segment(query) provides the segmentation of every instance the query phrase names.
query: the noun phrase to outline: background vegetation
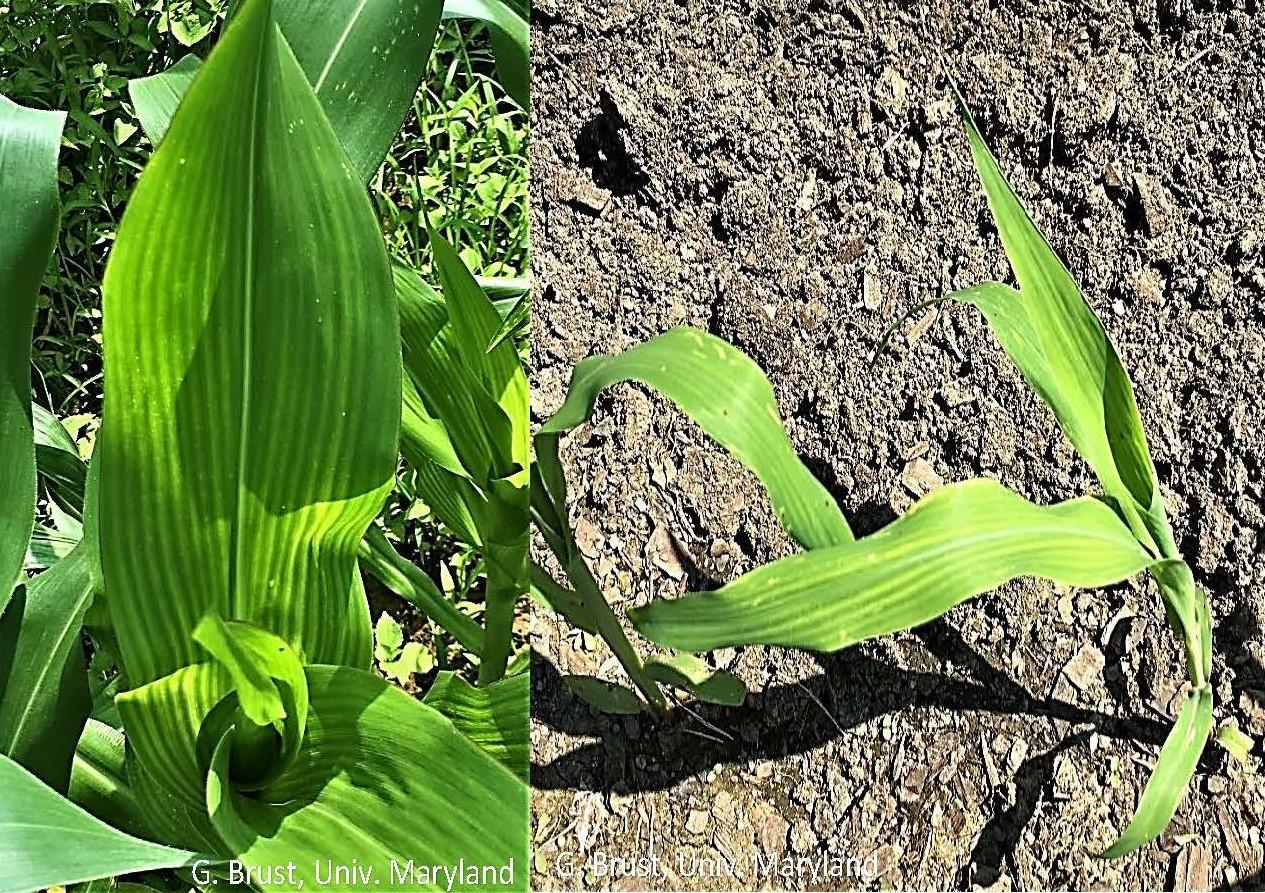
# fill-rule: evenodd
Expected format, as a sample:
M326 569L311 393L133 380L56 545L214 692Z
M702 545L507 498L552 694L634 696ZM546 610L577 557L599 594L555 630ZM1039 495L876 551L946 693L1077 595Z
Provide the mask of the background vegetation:
M151 149L127 96L127 80L164 70L190 51L205 55L218 30L228 0L63 0L54 4L18 0L0 3L0 92L24 106L68 110L60 173L63 218L58 248L41 294L35 341L33 389L37 400L68 422L73 437L90 438L101 406L100 283L123 208ZM527 274L527 117L501 92L485 27L447 21L437 39L428 74L406 126L371 186L389 244L396 255L424 272L430 269L424 223L427 214L475 273L494 277Z

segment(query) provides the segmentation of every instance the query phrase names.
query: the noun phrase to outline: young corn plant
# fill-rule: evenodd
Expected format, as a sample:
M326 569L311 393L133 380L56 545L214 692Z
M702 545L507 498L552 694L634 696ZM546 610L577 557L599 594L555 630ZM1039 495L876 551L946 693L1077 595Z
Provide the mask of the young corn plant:
M650 385L673 401L759 476L784 527L806 551L757 568L713 592L700 592L630 610L629 617L639 633L660 645L692 653L745 644L780 645L828 652L931 621L962 602L1019 577L1037 577L1076 587L1106 587L1148 570L1157 583L1168 620L1184 643L1190 684L1183 707L1155 765L1132 820L1102 856L1121 857L1154 839L1167 827L1189 783L1213 726L1209 601L1176 546L1127 373L1108 336L1069 272L1025 212L959 98L970 149L1019 288L988 282L949 297L979 308L1012 361L1054 413L1062 430L1100 480L1102 495L1040 506L986 478L948 485L922 498L908 513L872 535L855 540L835 503L789 449L769 386L748 358L713 336L688 329L677 329L617 356L589 358L577 366L565 404L538 435L537 521L570 578L585 583L573 593L547 581L555 608L583 627L613 622L564 525L565 486L557 459L558 437L588 419L599 390L628 378ZM635 653L621 660L647 700L654 701ZM704 382L729 382L723 393ZM621 630L607 638L626 645ZM1233 750L1243 753L1243 742L1235 737Z
M105 409L90 466L85 468L54 419L30 416L28 370L32 306L57 227L56 156L62 118L0 101L0 330L4 375L0 401L0 569L5 581L0 641L0 892L15 893L139 872L176 868L183 884L207 887L232 878L227 859L255 869L247 882L264 891L312 884L324 859L371 869L361 882L379 889L507 886L524 890L527 835L526 674L505 678L510 622L483 626L434 611L481 654L481 687L442 673L420 703L372 672L374 643L357 557L395 477L406 388L433 395L448 383L404 376L400 347L408 316L363 184L367 158L386 150L364 104L322 104L309 56L319 30L333 31L322 70L381 80L380 72L338 55L356 34L342 21L291 16L297 1L245 0L210 57L175 93L151 134L157 147L128 205L104 281ZM486 348L503 324L489 299L459 263L445 272L443 310L434 338L479 344L487 368L480 381L508 402L512 378ZM49 535L32 538L37 466L49 493L77 509ZM491 464L488 489L513 490L525 467ZM92 639L94 670L86 673L81 631ZM495 526L487 541L512 547L514 537ZM404 24L398 15L375 17L395 35ZM391 874L393 863L415 866L407 880ZM118 674L104 680L96 669L102 657ZM48 569L27 581L22 565Z

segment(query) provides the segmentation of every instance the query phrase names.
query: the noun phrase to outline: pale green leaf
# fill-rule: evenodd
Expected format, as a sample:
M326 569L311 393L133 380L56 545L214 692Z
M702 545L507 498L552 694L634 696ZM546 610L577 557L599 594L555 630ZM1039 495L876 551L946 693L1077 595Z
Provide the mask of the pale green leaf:
M1211 691L1203 690L1190 692L1178 718L1163 746L1152 774L1144 790L1133 819L1117 840L1101 854L1103 858L1117 858L1134 851L1159 836L1167 826L1184 796L1209 737L1213 722Z
M576 366L564 405L538 432L536 443L541 484L533 489L534 505L545 495L557 507L566 507L566 490L558 455L558 438L591 418L598 393L613 384L630 380L642 382L660 392L694 420L700 427L759 477L782 524L797 541L809 549L851 541L851 532L835 500L800 460L784 430L771 384L753 361L720 338L682 326L615 356L589 357Z
M766 564L715 591L655 602L628 612L635 627L652 641L683 651L705 651L734 645L758 643L830 651L933 620L961 602L1018 577L1037 576L1080 588L1118 583L1146 568L1152 561L1109 507L1095 499L1078 499L1051 506L1036 506L989 478L945 486L924 497L909 512L876 533L852 543L816 549Z
M441 0L352 0L331 6L324 0L273 0L273 13L349 157L353 169L363 183L376 172L405 120L426 65L440 19ZM131 83L132 101L148 137L157 145L199 65L196 57L186 56L169 71Z
M87 467L80 457L78 448L56 416L37 404L32 404L38 474L44 481L59 510L77 518L82 516Z
M688 691L701 701L729 706L740 706L745 700L747 691L745 685L736 677L726 671L712 668L699 658L690 654L677 654L669 656L658 656L646 661L646 672L656 681Z
M406 871L408 862L457 868L460 862L497 871L497 882L463 876L453 888L471 889L498 886L513 890L527 889L528 787L456 729L450 720L391 685L366 673L346 668L308 667L312 707L303 751L290 769L256 799L234 792L227 768L231 736L217 750L207 785L207 805L217 828L234 852L249 864L297 863L297 877L307 889L318 887L313 872L317 862L337 852L351 855L388 889L392 859ZM448 882L443 875L404 883L410 889L445 889ZM262 890L279 888L265 883Z
M1129 377L1107 333L1068 270L1022 206L979 133L967 107L958 99L974 159L1005 249L1019 285L1018 291L992 283L954 295L975 304L985 313L1007 353L1054 412L1068 438L1094 470L1108 496L1116 500L1135 534L1158 557L1177 557Z
M197 56L190 54L184 56L175 64L166 70L150 76L131 80L128 84L129 96L146 135L155 146L162 140L178 105L198 71L201 61Z
M403 631L398 622L386 612L382 612L375 625L375 659L380 662L393 660L399 653L403 642Z
M1227 724L1220 727L1216 733L1215 740L1223 748L1242 766L1250 766L1250 753L1255 745L1254 739L1238 728L1236 724Z
M488 346L489 351L495 350L507 341L518 336L526 330L530 322L530 294L525 294L514 304L508 315L504 317L501 327L497 331Z

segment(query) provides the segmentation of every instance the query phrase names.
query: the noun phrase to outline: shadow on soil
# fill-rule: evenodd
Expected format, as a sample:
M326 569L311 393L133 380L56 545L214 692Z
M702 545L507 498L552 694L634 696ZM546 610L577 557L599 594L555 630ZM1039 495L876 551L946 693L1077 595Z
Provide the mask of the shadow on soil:
M803 682L751 692L744 706L733 708L702 704L673 708L664 718L600 716L568 691L556 667L537 653L533 655L533 716L551 728L571 735L601 738L548 763L532 765L532 784L539 789L580 789L621 793L666 789L721 764L777 758L814 749L879 716L912 707L935 706L950 709L1039 716L1090 727L1087 731L1155 746L1161 745L1170 726L1149 718L1110 715L1055 699L1036 697L989 664L946 624L938 621L914 631L932 654L970 674L969 680L932 672L898 669L858 651L814 656L824 672ZM1032 758L1030 773L1045 776L1045 756L1052 764L1054 752ZM1061 746L1071 746L1080 731Z

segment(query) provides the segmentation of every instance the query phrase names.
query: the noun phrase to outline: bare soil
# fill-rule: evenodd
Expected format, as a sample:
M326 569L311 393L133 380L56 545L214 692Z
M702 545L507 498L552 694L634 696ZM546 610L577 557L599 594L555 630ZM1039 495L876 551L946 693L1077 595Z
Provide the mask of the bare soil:
M938 483L989 475L1035 500L1051 502L1095 491L1095 482L972 309L947 306L915 318L871 369L868 362L883 331L904 308L984 279L1010 279L943 76L951 70L1018 192L1084 287L1130 370L1180 545L1214 604L1217 716L1265 739L1265 399L1265 275L1261 250L1265 204L1265 35L1257 0L925 3L741 0L696 3L536 0L533 40L534 411L537 423L560 405L573 364L589 354L617 352L680 323L703 327L745 349L770 375L796 448L837 497L858 533L873 532ZM567 694L560 672L620 673L604 646L539 609L533 617L535 886L540 889L946 888L1263 889L1265 781L1210 746L1172 826L1158 843L1117 862L1093 857L1128 820L1170 722L1185 674L1153 585L1141 580L1104 591L1072 591L1024 580L954 610L942 622L830 656L748 647L714 655L752 690L745 707L678 709L664 722L599 715ZM616 609L722 582L791 550L755 480L664 401L637 387L614 388L564 450L581 539ZM822 878L806 862L784 874L764 872L753 855L871 860ZM621 873L612 856L644 858ZM678 542L680 571L661 552Z

